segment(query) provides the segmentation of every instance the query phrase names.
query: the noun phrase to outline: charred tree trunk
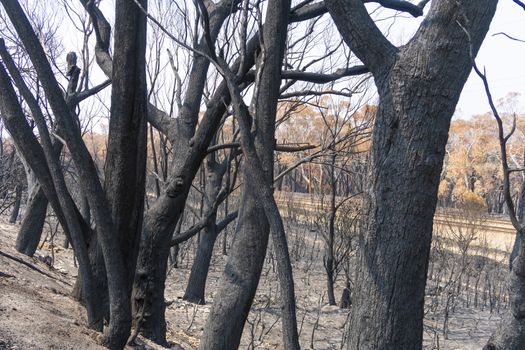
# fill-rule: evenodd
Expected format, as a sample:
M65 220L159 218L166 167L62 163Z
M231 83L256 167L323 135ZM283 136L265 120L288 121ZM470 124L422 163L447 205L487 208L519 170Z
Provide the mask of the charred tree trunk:
M191 185L222 118L230 99L225 82L221 83L212 97L207 103L207 109L200 123L199 129L195 133L201 99L209 64L208 59L202 56L196 56L192 66L185 102L180 113L176 138L170 136L170 141L174 143L177 150L172 163L173 167L166 186L160 196L145 215L133 291L133 311L136 319L142 319L142 335L159 343L166 343L166 332L164 291L167 263L174 229L182 214ZM217 37L219 28L230 13L231 4L225 3L210 13L210 29L213 40ZM242 74L246 74L248 70L253 64L253 55L257 41L249 43L248 63L244 67ZM199 45L200 49L206 51L206 40L202 39ZM234 65L239 69L239 62ZM239 2L235 0L231 3Z
M130 295L135 269L143 218L145 186L147 127L146 117L147 111L147 87L145 54L146 50L146 16L136 4L127 0L116 0L115 37L112 78L111 110L105 171L105 190L109 201L116 234L119 238L121 252L124 258L129 296ZM140 0L140 5L147 10L147 0Z
M433 219L437 198L437 192L451 117L471 68L471 53L476 54L487 31L497 4L496 0L477 2L448 0L431 3L431 10L413 38L402 48L396 48L379 32L360 0L327 0L326 5L345 41L373 73L380 98L373 134L368 186L365 192L363 215L363 233L360 241L354 302L349 328L348 349L421 349L423 332L423 304Z
M9 223L14 224L18 218L20 210L21 204L22 190L22 186L23 185L17 184L15 188L15 200L12 211L11 212L9 220Z
M38 183L35 187L28 200L28 205L25 211L21 226L17 237L16 248L19 252L32 257L38 246L40 240L44 225L47 212L48 202L47 198L44 193L39 184Z
M110 315L109 306L109 300L107 279L102 250L98 243L96 232L89 232L91 233L85 238L88 243L88 253L89 261L93 277L92 288L90 292L97 301L97 306L98 312L105 320L109 320ZM72 297L86 306L86 300L84 296L87 291L84 291L84 286L82 273L79 270L79 275L76 280L71 293Z
M519 195L519 200L517 208L517 214L519 223L523 225L525 220L525 179L521 185ZM521 235L517 231L514 242L513 247L509 259L509 269L512 270L514 258L515 260L518 255L520 250L521 242Z
M12 59L5 49L4 41L0 40L0 53L20 91L31 110L41 133L45 151L41 147L28 124L4 66L0 63L0 110L6 126L25 160L31 167L41 186L54 209L61 224L65 229L66 234L71 236L75 245L75 252L79 262L79 268L84 277L83 282L87 285L92 284L92 276L85 246L84 233L76 208L66 189L64 180L61 176L57 160L53 158L53 152L50 138L45 123L45 119L35 99L25 84ZM88 316L89 327L102 331L102 318L95 303L91 288L86 288L84 295ZM17 16L23 21L24 16L20 7L9 10L18 12ZM29 22L25 24L30 27Z
M336 156L334 153L330 165L330 204L329 221L328 234L325 241L325 256L324 263L327 279L327 293L329 305L336 305L334 290L334 249L335 229L336 207L336 185L335 166Z
M525 258L523 242L519 247L518 256L514 259L509 282L509 307L499 324L495 332L490 338L483 350L520 350L525 348L525 271L523 268L525 265ZM518 234L523 235L523 231Z
M239 345L244 327L257 287L264 262L269 235L270 220L276 219L262 208L257 186L271 186L273 179L275 135L275 119L288 21L290 1L271 0L268 5L263 33L264 43L274 43L263 48L265 53L260 62L260 81L256 82L258 89L254 97L256 133L253 142L250 138L247 116L241 116L242 102L237 99L234 106L239 122L243 124L241 135L241 146L249 164L245 164L243 180L244 187L240 205L238 226L234 240L215 300L209 315L199 348L203 350L236 349ZM291 296L285 303L292 301L294 305L283 305L282 311L284 347L291 350L299 348L295 318L295 303L293 295L293 280L290 285L283 284L282 276L292 272L281 270L284 260L279 263L279 274L283 295L290 292ZM254 184L254 159L259 160L262 172L258 174L262 180ZM228 82L230 91L235 91L231 77ZM275 248L288 249L285 244ZM282 244L274 237L274 244Z
M46 217L48 204L48 200L40 184L36 181L33 187L31 194L28 199L28 204L26 208L20 229L17 237L16 248L18 251L29 256L32 256L36 250L41 237ZM53 149L55 157L59 158L63 148L63 144L59 140L54 140Z
M205 290L207 277L213 253L214 246L217 236L217 229L215 221L208 224L203 230L191 271L183 299L201 305L205 304ZM211 215L210 220L216 220L216 215Z
M186 289L183 299L198 304L205 304L205 287L214 247L217 237L219 233L217 227L217 212L218 206L213 204L217 202L221 187L222 180L225 172L226 163L220 164L217 162L215 153L211 153L205 162L206 182L206 215L208 215L208 221L202 232Z
M229 251L228 260L223 273L220 285L215 296L214 300L201 341L199 349L204 350L215 350L238 349L245 322L250 310L257 287L264 262L269 236L269 225L263 210L257 203L253 186L244 186L241 201L239 205L239 217L234 239ZM243 180L243 184L248 184L250 179L245 176ZM224 315L230 315L227 319Z
M111 212L109 204L99 179L95 165L84 143L81 138L79 126L66 101L40 42L19 3L12 0L0 0L31 60L44 90L51 109L59 124L63 125L64 137L79 175L79 181L86 193L93 212L97 229L97 236L103 252L108 281L108 285L110 305L110 321L106 339L108 348L119 349L124 346L129 336L131 324L131 312L126 277L127 273L120 248L119 236L115 235L112 218L107 214ZM66 192L65 183L57 162L53 158L47 127L44 120L39 127L39 132L46 134L46 159L52 168L53 178L62 208L66 213L66 218L73 240L77 242L75 246L75 252L82 252L80 267L85 268L83 274L86 280L82 282L92 283L86 251L86 245L79 226L77 214L70 211L76 206ZM85 291L92 291L91 287L86 286Z

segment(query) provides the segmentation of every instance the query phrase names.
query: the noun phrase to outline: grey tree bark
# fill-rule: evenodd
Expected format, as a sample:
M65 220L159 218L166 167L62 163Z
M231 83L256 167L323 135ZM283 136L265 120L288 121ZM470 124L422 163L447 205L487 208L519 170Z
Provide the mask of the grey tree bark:
M34 119L41 133L45 152L41 147L26 120L22 109L4 66L0 64L0 110L6 126L25 160L31 167L56 213L59 220L74 243L75 247L75 252L79 262L79 266L85 285L90 287L93 279L90 268L81 225L75 212L73 202L69 196L62 178L57 174L58 161L52 161L53 154L51 144L43 116L29 90L21 80L19 73L14 65L10 56L3 55L4 62L9 66L13 78L17 83L19 90L32 110ZM92 288L86 288L84 295L88 316L88 324L97 330L102 330L102 318L94 301L94 296Z
M117 0L115 11L114 55L113 60L111 105L106 163L105 168L105 190L109 201L114 224L115 233L118 237L125 267L129 298L134 275L143 217L145 186L147 127L146 117L147 113L147 89L145 53L146 49L146 16L133 1ZM147 0L138 1L147 10Z
M219 231L217 225L217 201L220 194L223 177L226 171L226 163L221 163L217 162L216 153L209 154L205 160L206 186L205 192L206 194L206 216L207 221L201 233L201 237L186 288L183 299L198 304L205 304L205 287L214 247Z
M21 184L17 184L15 188L15 201L10 215L9 222L9 223L14 224L18 218L20 210L22 197L22 189L23 189Z
M38 246L44 225L47 211L48 203L47 197L45 195L39 184L37 184L35 189L28 199L28 204L25 210L21 225L16 242L16 248L19 252L32 257Z
M492 97L487 77L477 66L473 59L473 66L476 73L482 80L491 110L498 126L498 136L500 148L500 160L503 172L503 188L502 193L507 207L509 219L516 230L516 239L511 257L510 266L511 270L508 284L509 302L509 306L505 312L497 328L488 341L483 350L516 350L525 348L525 253L525 245L523 237L525 234L525 227L523 223L524 208L521 200L523 199L525 185L522 184L518 208L516 208L511 191L511 182L510 180L511 168L508 163L507 143L517 128L514 122L510 131L506 135L502 119L496 107ZM513 259L512 254L516 254Z
M348 335L348 349L422 349L424 295L433 220L437 197L437 191L448 134L450 120L462 89L471 69L471 51L475 55L487 31L496 8L497 0L474 1L432 1L430 11L413 38L404 47L396 48L379 32L360 0L325 0L329 11L345 41L373 74L380 98L374 129L367 188L365 193L362 230L354 300Z
M335 234L336 204L336 189L337 185L336 181L335 170L336 154L334 154L329 165L330 181L330 198L328 235L325 239L325 248L324 265L327 277L327 293L329 305L336 305L334 290L334 248Z
M279 212L274 211L272 216L267 197L262 196L257 187L263 187L263 191L271 188L273 180L276 111L281 79L281 71L286 39L290 1L269 1L262 37L263 45L258 67L261 71L256 74L261 78L255 82L256 92L253 98L254 123L257 131L253 140L251 138L247 110L234 90L238 89L232 77L227 79L236 115L241 127L241 145L246 161L243 179L244 184L236 233L227 264L198 349L238 349L246 319L256 291L264 261L269 236L270 222L275 232L280 220ZM295 313L294 287L291 275L291 266L286 266L287 250L285 238L274 235L274 243L278 252L278 270L284 304L282 309L284 346L288 349L299 349ZM231 315L227 320L223 315Z
M79 174L80 185L85 189L97 228L97 235L103 252L108 282L110 309L110 321L106 339L108 347L115 349L119 349L123 347L129 337L131 324L131 309L127 289L125 265L120 249L119 240L115 234L112 219L109 215L110 207L97 174L96 168L90 155L80 136L78 125L66 102L41 45L19 3L13 0L0 0L29 56L38 75L54 115L63 126L65 140ZM74 224L73 220L67 223ZM64 210L68 206L63 206Z

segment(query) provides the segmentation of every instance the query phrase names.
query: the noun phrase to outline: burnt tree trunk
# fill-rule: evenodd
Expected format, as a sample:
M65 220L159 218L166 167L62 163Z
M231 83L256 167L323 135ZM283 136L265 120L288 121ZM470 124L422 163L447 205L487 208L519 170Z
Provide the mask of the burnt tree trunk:
M4 43L0 39L0 53L4 62L8 67L12 77L15 81L19 90L32 112L35 121L41 134L45 152L41 147L26 119L8 75L2 64L0 64L0 110L5 124L26 162L30 165L52 206L61 224L65 229L66 234L71 236L75 244L75 253L79 262L79 268L83 276L83 282L88 286L93 281L85 246L84 233L76 208L66 189L64 180L60 173L58 162L53 156L53 151L49 135L45 125L45 119L35 99L24 82L11 57L5 49ZM94 302L95 298L92 288L86 288L84 295L87 310L89 326L101 331L103 325L100 310Z
M115 231L120 243L120 249L124 258L128 291L130 296L135 269L143 218L145 186L147 129L146 115L147 111L147 89L145 53L146 49L146 16L136 4L127 0L117 0L116 5L114 57L113 56L111 107L105 174L105 189L110 206ZM140 0L140 5L147 9L147 0Z
M335 165L336 157L335 153L332 157L330 165L330 205L328 234L325 238L325 254L324 263L327 279L327 287L328 305L336 305L334 290L334 250L335 230L336 208L336 185L337 187L335 172Z
M196 254L183 298L185 300L198 304L205 305L205 292L206 282L211 261L214 247L218 232L215 221L208 224L203 230L201 235L201 239L198 245ZM217 216L212 214L209 220L215 220Z
M142 335L159 343L166 343L166 329L164 291L166 275L166 268L170 250L170 243L176 225L182 214L192 182L220 123L222 117L230 100L226 83L221 83L207 104L207 109L196 130L200 104L209 65L208 59L202 56L196 56L192 66L185 101L177 119L177 128L169 131L168 136L177 150L174 156L171 172L166 185L157 201L152 205L145 215L133 291L133 312L136 319L142 319ZM215 40L222 24L229 14L233 3L238 3L238 0L232 0L230 4L226 3L214 8L210 15L210 29L212 40ZM253 55L248 57L250 61L244 67L242 74L246 73L253 64ZM206 40L201 38L199 49L207 51ZM255 40L247 51L253 53L257 44ZM239 62L234 65L239 69Z
M254 176L245 168L243 178L243 190L236 233L218 291L215 297L200 344L200 350L238 349L244 327L257 287L264 262L269 236L269 221L258 197L257 186L269 186L273 181L275 134L275 120L280 81L281 70L287 31L290 1L271 0L268 4L265 23L263 30L263 42L273 44L264 47L265 54L259 65L260 82L256 82L258 90L254 97L255 115L257 130L253 141L256 155L250 154L250 159L254 156L261 161L263 182L254 183ZM296 329L287 329L283 327L283 335L289 350L298 348ZM284 323L290 320L294 328L295 314L288 315L290 305L284 305L282 310ZM291 290L293 296L293 280L291 286L280 286L285 290ZM250 141L242 138L241 145ZM292 312L296 312L293 304ZM243 152L247 152L244 145ZM242 134L246 135L246 129Z
M221 187L222 179L225 172L226 163L220 164L217 162L215 153L209 155L205 161L206 181L206 187L205 191L207 199L206 215L209 215L207 224L203 229L192 268L183 299L198 304L205 304L205 290L208 273L215 243L219 233L216 222L217 216L217 206L213 207L213 203L217 202Z
M525 220L525 180L523 180L520 189L519 196L519 200L517 208L517 212L519 223L523 225ZM517 231L514 242L513 247L509 259L509 269L512 270L514 258L515 260L518 255L520 250L521 242L521 235Z
M421 349L423 330L423 304L433 219L437 198L437 192L451 117L463 86L471 69L471 53L476 54L487 31L496 8L497 0L487 0L474 2L449 0L432 2L430 11L413 38L404 47L396 48L379 32L360 0L327 0L326 4L344 40L373 73L380 98L374 129L368 178L369 182L365 192L363 214L363 227L358 258L357 277L348 337L348 349Z
M520 243L517 257L514 259L509 281L509 308L505 313L496 330L487 343L483 350L520 350L525 348L525 264L524 244ZM518 235L523 235L523 232L519 232Z
M18 218L20 210L22 197L22 186L21 184L17 184L15 188L15 200L12 211L11 212L9 220L9 223L14 224Z
M41 237L47 212L48 200L42 188L37 181L34 185L28 200L28 202L17 238L16 245L16 249L20 252L29 256L32 256L36 250ZM53 145L53 150L55 157L59 158L63 148L63 144L59 140L54 140Z
M253 186L244 186L239 208L239 214L237 226L232 244L229 250L228 260L226 265L204 330L199 349L204 350L215 350L238 349L245 322L255 295L264 262L269 236L269 225L262 207L257 204L255 192ZM244 176L243 183L248 184L250 179Z
M48 204L48 200L39 184L36 184L33 192L28 199L28 204L26 208L20 229L17 236L16 244L16 248L19 252L32 257L38 246L44 226Z
M64 137L79 175L79 181L88 197L89 203L92 209L97 229L97 237L102 248L108 280L108 286L110 305L110 320L105 344L112 349L119 349L124 346L130 334L131 320L131 310L128 293L127 273L120 247L119 237L115 234L113 221L110 215L111 209L99 179L95 165L81 137L78 123L70 110L39 40L22 8L15 0L0 0L31 60L36 71L52 111L59 124L63 125ZM82 259L86 260L86 255L85 241L81 241L83 237L78 224L78 216L70 211L74 205L66 193L65 183L56 162L52 160L50 140L46 140L46 145L48 161L52 168L53 180L56 184L56 191L61 191L59 198L63 210L68 212L66 216L67 221L70 226L72 238L80 244L74 247L76 252L80 249L82 253ZM83 274L89 284L89 261ZM45 122L39 128L39 132L48 133ZM86 267L86 261L84 261L79 266ZM93 290L86 286L85 291Z

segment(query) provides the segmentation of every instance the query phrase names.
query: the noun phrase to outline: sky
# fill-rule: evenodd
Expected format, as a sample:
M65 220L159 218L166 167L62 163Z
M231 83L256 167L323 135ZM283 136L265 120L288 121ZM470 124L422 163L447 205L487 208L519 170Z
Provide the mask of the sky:
M525 42L513 41L502 35L495 35L502 32L519 39L525 40L525 11L518 6L511 0L500 0L497 11L485 40L476 59L476 63L480 69L486 68L486 73L494 99L504 98L508 93L515 92L520 93L516 112L525 113ZM456 116L466 118L472 115L484 113L490 109L483 88L482 81L473 71L464 88L457 107Z
M498 33L505 33L513 37L525 40L525 11L511 0L500 0L497 11L485 40L476 59L478 65L481 69L485 68L489 81L493 96L495 100L502 98L513 92L518 93L517 102L514 108L516 112L525 113L525 42L514 41ZM455 118L468 118L473 115L485 113L489 108L481 80L478 76L472 73L463 90L455 114ZM396 45L406 42L417 28L422 18L416 19L403 15L388 19L396 12L389 10L383 10L377 14L372 15L386 20L377 22L381 27L388 28L388 37ZM112 17L112 9L114 5L112 0L104 0L101 4L104 13L110 18ZM373 3L367 6L374 7ZM427 5L426 11L431 6Z
M513 108L504 111L511 112L525 113L525 42L514 41L498 33L504 33L515 38L525 40L525 11L511 0L499 0L497 11L489 30L477 56L476 63L481 70L486 69L486 74L488 78L492 95L495 101L504 98L510 93L519 93ZM392 43L399 46L407 42L417 29L423 17L415 19L407 15L399 15L393 18L394 11L388 10L382 10L377 13L373 14L379 27ZM474 115L487 113L490 109L481 79L473 72L472 72L463 90L455 112L454 118L469 118ZM369 11L376 5L368 4ZM425 15L429 8L430 4L425 7Z

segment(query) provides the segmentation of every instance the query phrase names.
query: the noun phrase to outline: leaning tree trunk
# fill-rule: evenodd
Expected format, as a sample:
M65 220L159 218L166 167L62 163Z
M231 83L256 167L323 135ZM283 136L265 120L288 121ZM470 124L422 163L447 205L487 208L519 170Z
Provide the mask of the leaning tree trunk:
M525 263L524 244L520 243L519 252L513 263L513 267L510 274L509 287L509 308L499 323L498 327L487 343L483 350L518 350L525 349Z
M16 249L20 252L29 256L32 256L36 250L41 237L47 212L48 200L42 188L38 182L36 182L33 187L28 202L17 238L16 245ZM53 143L53 152L58 159L63 149L63 143L54 138Z
M115 232L119 239L120 248L124 259L128 292L130 297L135 270L144 210L147 128L146 116L147 108L146 49L146 16L136 4L127 0L117 0L116 5L114 57L113 58L111 104L107 152L105 167L105 190L110 206ZM143 8L147 9L147 0L138 1Z
M407 45L397 50L379 31L360 0L326 0L327 6L345 41L373 73L380 98L373 135L368 185L365 192L363 221L354 302L349 326L348 349L422 349L424 294L437 192L451 117L471 68L471 53L476 54L487 31L496 8L497 0L471 1L432 1L430 11L417 32Z
M26 208L16 242L16 248L19 252L32 257L38 246L44 226L48 204L48 200L39 184L36 184L35 187L28 200L28 205Z
M54 209L60 222L75 243L75 252L79 262L79 269L83 272L84 282L88 285L92 282L92 278L86 249L84 245L83 234L77 214L74 210L74 204L67 191L64 180L58 168L58 160L52 161L53 153L49 134L46 128L44 115L39 108L36 100L29 90L22 78L11 57L6 50L0 38L0 53L4 62L9 68L11 76L16 83L19 91L32 111L34 119L40 132L45 151L41 147L26 119L24 112L4 66L0 63L0 110L5 124L22 155L32 169L46 195ZM88 288L84 298L88 301L87 305L88 322L91 327L101 331L103 323L89 289ZM31 27L19 6L17 10L17 18L27 21L25 25Z
M79 128L66 102L42 47L23 10L18 2L11 0L0 0L28 54L41 82L51 109L57 119L64 127L64 138L79 174L79 182L86 191L90 205L93 210L94 217L97 228L97 236L103 252L108 281L108 285L111 315L106 340L109 347L113 349L123 348L129 336L131 324L131 310L128 293L125 267L119 240L115 234L112 219L108 214L111 210L98 176L94 162L81 138ZM59 178L59 169L54 169L53 174L58 175L52 179L65 188L64 178ZM63 210L70 210L65 202L70 200L65 194L59 197ZM71 220L67 223L77 226L76 218L68 215ZM82 241L75 226L75 237ZM46 126L42 125L40 132L47 131ZM50 152L45 152L51 157ZM57 168L55 163L52 168ZM86 266L83 262L80 266ZM82 247L84 252L86 247ZM50 148L49 144L46 149Z
M335 167L336 155L334 154L331 159L330 168L330 201L329 224L327 237L325 237L325 251L324 264L327 280L327 289L328 305L336 305L334 290L334 250L335 232L336 206L335 202L336 198L336 185L337 187L335 172Z
M9 223L14 224L18 218L20 210L22 197L22 186L21 184L17 184L15 188L15 200L12 211L11 212L9 220Z
M205 290L206 282L216 240L219 233L216 222L218 205L212 206L218 199L219 194L221 190L221 183L226 170L226 163L220 165L217 161L215 154L209 154L205 162L207 207L205 211L206 215L210 215L207 223L202 232L194 261L183 299L198 304L205 304Z
M269 225L263 209L257 203L255 191L253 186L244 186L241 200L239 204L239 211L238 224L225 268L222 276L221 283L217 291L200 344L199 350L215 350L238 349L244 327L258 284L265 258L269 235ZM250 180L244 176L243 183L248 185Z
M237 230L223 274L220 287L215 297L199 348L203 350L238 349L243 330L257 287L264 262L269 236L269 222L259 200L256 186L265 186L265 182L254 184L247 170L243 177L243 192L240 206ZM274 162L273 155L275 139L275 120L281 73L290 5L289 1L273 0L269 2L263 34L263 41L267 43L274 42L274 44L264 47L265 54L260 63L260 81L256 83L258 90L254 98L257 130L254 142L257 154L262 166L263 176L268 184L273 183L273 170ZM288 310L285 305L283 309L283 319L295 319L295 315L284 315ZM294 333L297 329L283 329L283 334ZM296 339L289 343L294 349L299 347Z

